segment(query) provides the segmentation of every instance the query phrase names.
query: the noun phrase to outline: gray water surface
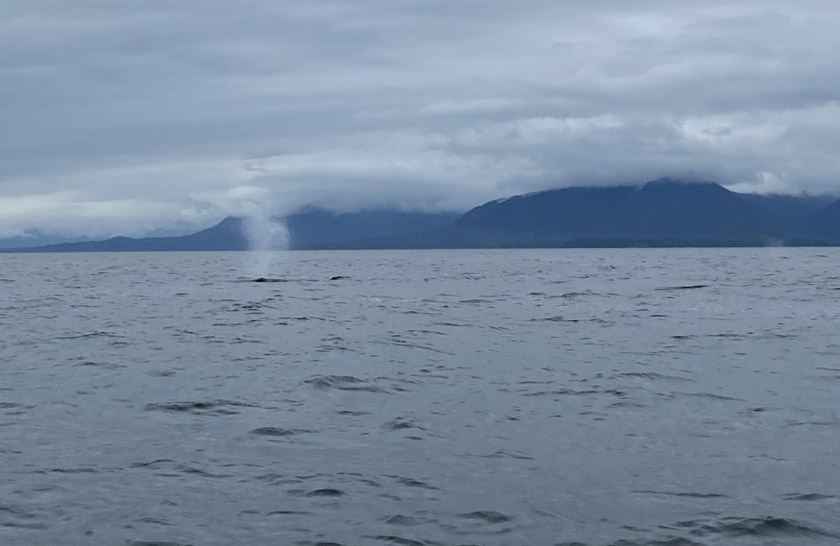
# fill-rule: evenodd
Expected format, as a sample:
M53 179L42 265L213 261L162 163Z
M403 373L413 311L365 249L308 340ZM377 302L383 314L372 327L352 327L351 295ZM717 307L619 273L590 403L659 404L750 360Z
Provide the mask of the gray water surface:
M276 253L266 276L278 282L253 283L252 265L266 261L246 253L57 254L0 255L0 544L17 545L328 545L747 545L840 544L840 250L773 249L416 251Z

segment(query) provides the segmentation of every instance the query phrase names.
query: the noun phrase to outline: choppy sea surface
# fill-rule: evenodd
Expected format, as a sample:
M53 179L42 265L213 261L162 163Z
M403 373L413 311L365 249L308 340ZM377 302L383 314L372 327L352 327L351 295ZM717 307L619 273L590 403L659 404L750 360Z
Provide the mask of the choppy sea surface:
M550 250L243 253L56 254L0 255L0 544L6 545L514 545L659 546L839 544L840 530L840 251L833 249ZM270 264L261 274L274 282L252 283L256 264Z

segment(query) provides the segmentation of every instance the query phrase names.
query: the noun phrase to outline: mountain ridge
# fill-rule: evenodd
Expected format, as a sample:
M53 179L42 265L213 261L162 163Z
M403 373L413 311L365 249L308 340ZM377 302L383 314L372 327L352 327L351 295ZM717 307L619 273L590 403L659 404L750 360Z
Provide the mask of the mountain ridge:
M711 182L690 182L664 178L638 186L625 185L600 187L578 186L517 195L484 203L460 215L452 213L427 213L386 209L374 209L352 213L338 213L316 208L305 209L282 219L289 232L288 248L292 250L319 249L450 248L688 246L840 245L840 201L821 197L740 194ZM116 237L101 241L85 241L30 248L0 249L1 252L185 251L192 250L246 250L252 248L240 218L228 217L217 224L189 235L141 238Z
M289 231L288 245L279 245L275 247L296 250L312 249L354 239L407 235L412 233L425 231L449 224L460 215L455 213L429 213L388 209L371 209L350 213L340 213L309 207L294 214L269 220L281 222ZM102 240L65 242L34 247L22 247L0 248L0 253L70 252L191 251L230 251L253 250L255 246L247 234L249 219L237 217L227 217L214 225L190 234L177 236L137 238L118 236Z
M840 200L807 196L758 196L733 192L718 184L686 182L672 179L659 179L640 186L573 187L520 195L483 204L467 212L450 227L408 238L349 242L340 248L495 248L592 247L701 246L840 245Z

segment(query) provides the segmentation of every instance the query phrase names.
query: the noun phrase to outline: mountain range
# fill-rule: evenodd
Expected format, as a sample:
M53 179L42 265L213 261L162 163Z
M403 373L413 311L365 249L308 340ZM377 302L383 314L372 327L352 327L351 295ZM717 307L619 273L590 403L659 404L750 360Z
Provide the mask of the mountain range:
M288 248L294 250L330 248L348 241L385 237L395 238L428 231L451 225L460 215L455 213L430 213L384 209L377 209L351 213L340 213L309 207L294 214L268 221L252 222L245 218L229 217L211 227L188 235L148 237L143 238L115 237L104 240L66 242L30 247L12 246L0 248L0 252L60 252L139 251L233 251L263 248L263 243L255 243L253 232L261 227L270 228L269 222L278 222L288 230L289 236L285 244L278 244L277 248Z
M641 186L575 187L544 191L488 202L463 214L413 212L379 209L350 213L336 213L314 207L279 219L289 231L288 249L462 248L539 247L709 246L824 245L840 245L840 201L825 197L739 194L714 183L692 183L669 179L660 179ZM207 229L184 236L137 238L117 237L102 241L71 242L30 248L0 249L0 252L78 251L246 250L254 247L247 234L246 220L230 217ZM251 231L260 225L250 224Z

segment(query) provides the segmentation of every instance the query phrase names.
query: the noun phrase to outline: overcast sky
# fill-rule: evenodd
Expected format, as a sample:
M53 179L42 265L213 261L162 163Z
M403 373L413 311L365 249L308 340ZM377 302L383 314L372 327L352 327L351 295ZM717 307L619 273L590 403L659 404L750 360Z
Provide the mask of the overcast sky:
M203 0L2 0L0 16L0 238L36 228L77 235L139 234L168 225L203 227L228 214L261 210L279 214L310 202L343 208L384 205L429 209L464 209L494 198L550 187L641 182L668 174L716 180L742 192L840 192L840 3L835 0L705 0L701 2L650 0Z

